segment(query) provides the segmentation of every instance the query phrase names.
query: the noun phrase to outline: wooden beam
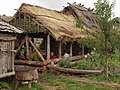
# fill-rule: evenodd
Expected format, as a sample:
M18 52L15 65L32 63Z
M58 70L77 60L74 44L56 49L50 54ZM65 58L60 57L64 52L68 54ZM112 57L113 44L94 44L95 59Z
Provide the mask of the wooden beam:
M0 74L0 78L7 77L8 76L15 75L15 74L14 70L13 72L9 72Z
M59 45L59 57L60 59L62 57L61 53L62 49L61 50L62 46L62 42L60 40Z
M26 59L29 60L29 44L28 39L28 35L26 35Z
M41 58L44 63L45 61L45 60L42 55L33 43L30 39L29 37L28 39L30 43L33 47L37 53L40 58Z
M16 37L0 37L0 40L3 41L12 41L16 40Z
M82 56L84 56L84 46L82 46Z
M70 44L70 57L72 57L72 41Z
M48 33L47 38L47 60L50 60L50 35Z

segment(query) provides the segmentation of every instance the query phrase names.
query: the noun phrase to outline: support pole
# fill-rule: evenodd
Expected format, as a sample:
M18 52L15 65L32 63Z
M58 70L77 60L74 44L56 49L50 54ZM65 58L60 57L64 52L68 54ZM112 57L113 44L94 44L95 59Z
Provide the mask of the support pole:
M26 59L29 60L29 46L28 39L28 35L26 35Z
M84 46L82 46L82 56L84 56Z
M70 43L70 57L72 57L72 43Z
M47 38L47 60L50 60L50 35L48 33Z
M59 43L59 58L61 58L62 57L61 52L62 48L61 50L62 46L61 40Z

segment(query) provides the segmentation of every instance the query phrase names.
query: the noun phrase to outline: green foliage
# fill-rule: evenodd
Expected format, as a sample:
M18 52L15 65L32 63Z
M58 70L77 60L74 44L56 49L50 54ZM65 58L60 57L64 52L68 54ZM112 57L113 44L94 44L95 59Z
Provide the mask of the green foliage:
M94 52L93 50L90 54L88 54L86 58L82 60L75 62L75 67L79 69L100 69L101 67L102 65L103 67L104 57L99 54Z
M119 67L120 69L120 51L117 49L115 49L113 53L112 53L108 59L109 59L109 62L112 67Z
M55 75L51 73L43 73L41 77L41 80L46 83L47 83L51 86L58 86L54 88L56 88L56 90L118 90L113 88L107 87L103 87L97 86L93 84L86 84L80 83L80 82L73 79L69 77L64 77L61 75L62 76L58 75ZM54 82L52 85L51 82L54 81Z
M46 90L48 89L45 89L45 88L42 84L38 83L32 83L32 86L29 90ZM22 85L24 86L18 87L18 90L28 90L27 85Z
M59 63L58 63L60 67L67 68L71 68L71 66L70 59L66 58L67 59L63 58L62 61L61 59Z
M30 53L30 60L37 61L39 61L40 58L38 56L35 51L31 52Z
M76 27L81 28L83 28L83 23L82 19L77 19L76 22Z
M5 82L0 82L0 89L3 88L9 88L9 85Z

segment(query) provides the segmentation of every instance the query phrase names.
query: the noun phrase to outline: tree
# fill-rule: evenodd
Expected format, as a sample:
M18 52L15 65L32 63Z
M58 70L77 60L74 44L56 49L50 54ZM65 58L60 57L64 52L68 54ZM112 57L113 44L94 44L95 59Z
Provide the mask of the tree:
M113 25L114 25L112 20L111 20L113 16L113 15L112 11L115 4L115 0L114 0L112 4L108 3L110 2L106 0L98 0L96 4L95 2L95 10L99 15L99 25L101 32L100 37L101 37L103 41L102 44L103 42L103 47L105 51L104 53L105 57L106 65L106 80L108 80L108 52L110 37L111 33L110 35L111 30L113 30Z

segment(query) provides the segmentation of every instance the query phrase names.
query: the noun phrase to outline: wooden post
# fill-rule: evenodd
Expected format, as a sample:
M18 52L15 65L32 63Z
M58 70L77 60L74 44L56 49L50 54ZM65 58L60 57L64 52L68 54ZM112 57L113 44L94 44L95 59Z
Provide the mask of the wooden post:
M70 43L70 57L72 57L72 43Z
M82 46L82 56L84 56L84 46Z
M28 35L26 35L26 59L29 60L29 46L28 39Z
M61 54L61 49L62 51L61 47L62 49L62 44L60 40L59 45L59 57L60 59L62 55Z
M19 10L19 15L18 26L20 26L20 18L21 20L20 16L20 12Z
M24 31L25 29L26 26L25 26L26 14L24 12Z
M50 60L50 35L48 33L47 38L47 60Z
M14 52L10 52L12 53L12 59L11 57L12 60L12 64L11 62L12 66L12 71L14 71L14 54L15 56ZM14 50L15 41L13 41L11 42L12 50Z

